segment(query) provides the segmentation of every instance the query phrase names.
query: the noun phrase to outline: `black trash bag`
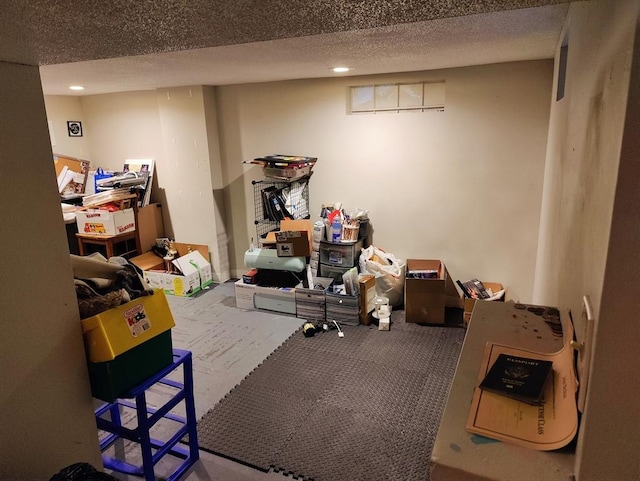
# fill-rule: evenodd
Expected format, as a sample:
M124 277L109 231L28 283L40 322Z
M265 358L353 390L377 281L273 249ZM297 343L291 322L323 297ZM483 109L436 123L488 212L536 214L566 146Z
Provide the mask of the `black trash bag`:
M64 468L52 477L51 477L49 481L119 481L118 479L106 473L97 471L93 466L87 463L76 463Z

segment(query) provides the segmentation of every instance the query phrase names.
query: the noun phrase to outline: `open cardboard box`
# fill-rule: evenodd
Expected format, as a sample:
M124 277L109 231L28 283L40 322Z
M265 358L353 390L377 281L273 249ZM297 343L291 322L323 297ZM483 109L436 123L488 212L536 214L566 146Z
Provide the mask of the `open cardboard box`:
M482 299L468 298L464 298L464 309L463 320L465 327L468 326L469 321L474 307L477 301ZM482 281L482 282L486 289L490 289L494 295L505 288L503 286L501 283L488 282ZM505 291L499 299L495 299L497 301L505 302L506 293Z
M112 236L134 231L136 228L134 210L132 207L127 209L110 212L106 210L94 209L80 210L76 212L76 221L78 232L82 234L99 234Z
M445 307L460 307L461 299L454 282L448 272L444 263L438 260L407 259L406 264L405 295L404 301L406 318L406 322L425 324L445 324ZM427 271L432 270L437 271L437 278L410 278L411 271Z
M292 256L309 257L312 250L313 242L312 238L313 232L313 226L311 220L306 219L298 220L285 219L280 222L280 231L269 232L265 239L261 240L261 247L268 247L279 248L279 251L286 251L287 256ZM282 234L284 232L305 232L308 239L308 247L304 246L299 243L290 247L289 244L293 241L293 236L286 236ZM301 253L296 253L296 245L298 247L297 251Z
M189 297L194 295L201 290L213 283L212 274L212 269L209 259L208 246L182 243L174 243L174 247L178 252L179 256L171 262L179 269L182 275L169 273L165 270L164 260L152 252L147 252L130 260L135 265L143 270L144 277L150 287L163 289L165 293L180 296Z

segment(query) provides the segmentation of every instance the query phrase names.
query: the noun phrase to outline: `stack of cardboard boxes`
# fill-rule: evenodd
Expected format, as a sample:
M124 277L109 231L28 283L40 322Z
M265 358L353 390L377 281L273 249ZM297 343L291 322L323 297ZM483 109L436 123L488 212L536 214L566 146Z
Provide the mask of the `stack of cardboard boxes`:
M174 247L178 253L175 259L171 261L172 267L168 270L164 260L152 251L146 252L129 260L143 271L144 278L151 288L162 289L165 293L178 296L189 297L193 296L213 283L212 268L209 259L208 246L182 243L173 243Z

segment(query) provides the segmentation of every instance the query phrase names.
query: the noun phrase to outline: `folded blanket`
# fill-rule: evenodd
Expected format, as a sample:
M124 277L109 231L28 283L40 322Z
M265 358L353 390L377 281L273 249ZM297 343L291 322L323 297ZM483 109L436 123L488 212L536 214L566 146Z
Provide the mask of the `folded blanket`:
M140 269L123 257L113 257L107 260L104 256L98 253L87 256L70 255L81 319L84 319L142 296L153 294L153 290L147 284Z

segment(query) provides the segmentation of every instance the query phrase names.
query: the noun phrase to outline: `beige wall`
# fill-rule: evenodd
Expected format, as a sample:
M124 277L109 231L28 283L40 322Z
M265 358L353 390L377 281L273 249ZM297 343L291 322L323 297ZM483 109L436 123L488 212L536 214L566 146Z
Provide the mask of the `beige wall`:
M640 271L640 228L639 119L640 58L637 38L638 2L618 1L571 4L565 30L568 41L568 56L565 97L552 105L538 261L534 299L539 303L560 304L571 309L580 341L584 341L581 315L583 295L590 295L595 314L595 334L586 408L579 434L576 471L578 481L630 481L640 479L640 403L640 379L638 373L637 341L640 337L638 318L640 293L637 282Z
M125 159L134 158L154 158L158 163L164 160L164 151L156 93L152 91L118 93L117 95L98 95L81 97L80 101L84 117L86 134L89 140L92 170L98 167L115 171L122 170ZM55 111L55 106L51 104L46 96L47 115L51 116Z
M222 197L214 199L214 181L219 192L222 182L215 119L205 117L206 108L215 112L215 98L212 87L197 86L153 91L145 91L81 97L46 97L47 117L53 119L54 125L65 123L69 113L77 109L82 113L92 169L101 168L117 171L121 170L125 160L131 158L154 158L155 165L152 200L161 204L164 218L165 234L181 242L209 245L215 280L222 281L230 278L224 224L220 212L225 210ZM206 98L211 107L206 106L204 92L209 92ZM212 122L212 127L208 129L207 122Z
M397 142L389 128L411 124L424 114L408 115L412 122L392 118L342 119L347 81L313 81L217 88L222 167L233 221L228 223L233 268L240 270L239 260L252 234L250 178L259 178L259 169L240 165L242 160L282 150L320 157L312 182L312 204L342 200L346 205L370 208L376 229L373 241L401 256L441 255L459 278L471 273L503 282L515 292L525 292L537 302L557 303L579 313L581 296L588 292L595 300L598 323L586 415L582 419L577 456L578 481L640 479L637 399L640 395L637 372L638 306L638 190L639 46L636 37L637 3L621 1L572 4L568 25L571 42L567 98L551 107L548 159L536 275L526 274L527 266L513 266L523 277L511 276L499 244L463 258L455 236L440 232L442 209L451 214L446 231L464 232L464 221L499 229L495 216L505 225L492 240L508 238L534 252L527 263L535 263L535 244L526 225L507 231L508 223L530 204L539 206L544 153L546 142L545 125L551 87L548 61L417 74L400 78L434 75L447 82L447 113L425 116ZM8 258L0 280L29 284L30 290L3 291L1 368L3 383L0 393L3 432L21 432L21 437L0 437L0 472L44 479L60 467L80 459L99 464L80 335L62 223L56 220L59 213L36 68L0 63L0 147L0 174L13 180L2 192L2 205L22 205L21 209L2 209L3 248L23 255ZM118 150L131 136L116 120L110 123L124 138L110 134L89 150L93 161L106 162L105 151L118 167L123 157L162 155L161 144L156 92L130 94L82 99L83 114L94 108L86 120L87 136L99 130L90 120L103 118L101 110L128 120L127 104L141 95L155 105L139 116L138 126L148 142L143 153ZM455 193L477 203L478 191L505 209L484 219L470 214L445 188L460 183ZM481 170L473 159L481 158L497 178L505 173L535 198L501 197L501 188L510 189ZM417 210L407 231L398 229L395 218L405 197ZM333 169L350 162L347 182L358 185L356 191L331 185ZM386 208L370 184L373 178L385 180ZM383 172L361 179L358 172L380 168L370 159L386 162ZM407 139L422 141L423 149L405 150ZM422 234L418 241L402 240L414 231ZM40 269L43 252L47 252L49 269ZM300 137L299 123L312 132ZM480 258L499 258L485 266ZM589 258L597 269L585 270ZM360 128L341 131L359 121ZM439 228L423 229L427 221ZM417 194L406 187L420 185ZM463 124L445 122L450 116ZM17 319L25 329L14 329ZM528 131L538 140L529 142Z
M158 186L164 198L165 222L168 218L172 235L180 242L188 242L208 245L211 254L215 281L226 281L229 277L227 258L221 259L226 253L226 245L218 245L220 238L217 232L225 230L219 215L220 207L215 203L213 182L217 178L217 182L221 184L218 151L214 136L210 131L205 114L205 86L178 88L157 90L157 99L160 115L160 123L165 160L157 164L157 174ZM215 145L209 145L210 139ZM213 101L209 96L207 101Z
M1 334L0 339L0 478L5 479L48 479L65 466L81 461L102 467L85 358L83 342L64 225L60 205L38 68L0 62L0 177L2 184L0 191L0 235L4 261L0 273Z
M373 243L400 258L443 259L455 279L479 278L508 285L510 297L525 302L531 301L537 243L553 66L552 61L534 61L375 77L311 80L218 87L218 104L222 154L228 185L233 250L230 255L238 276L243 272L243 255L255 233L252 180L261 178L261 167L243 165L241 161L268 154L281 153L315 156L319 159L310 183L311 212L315 220L323 203L341 201L347 210L368 209L374 229ZM346 114L349 85L435 80L446 82L446 112L357 115Z
M156 157L157 186L151 196L162 203L169 236L210 245L218 278L239 277L245 270L243 255L255 233L252 180L262 178L260 167L243 165L241 161L272 153L289 153L319 157L310 185L311 213L315 219L323 204L341 201L347 210L368 209L374 230L373 243L401 258L431 258L444 260L452 277L462 279L477 277L507 285L509 298L529 302L532 296L553 64L546 60L397 75L298 81L218 87L199 87L82 97L82 106L89 132L93 164L117 169L122 159L139 156ZM349 86L373 83L428 81L446 81L446 112L357 115L346 114Z
M91 155L89 147L87 127L81 102L81 97L61 96L48 96L46 102L48 125L52 129L53 135L52 149L54 153L81 159L86 160L91 160ZM83 124L83 137L69 137L67 129L67 121L81 121Z

